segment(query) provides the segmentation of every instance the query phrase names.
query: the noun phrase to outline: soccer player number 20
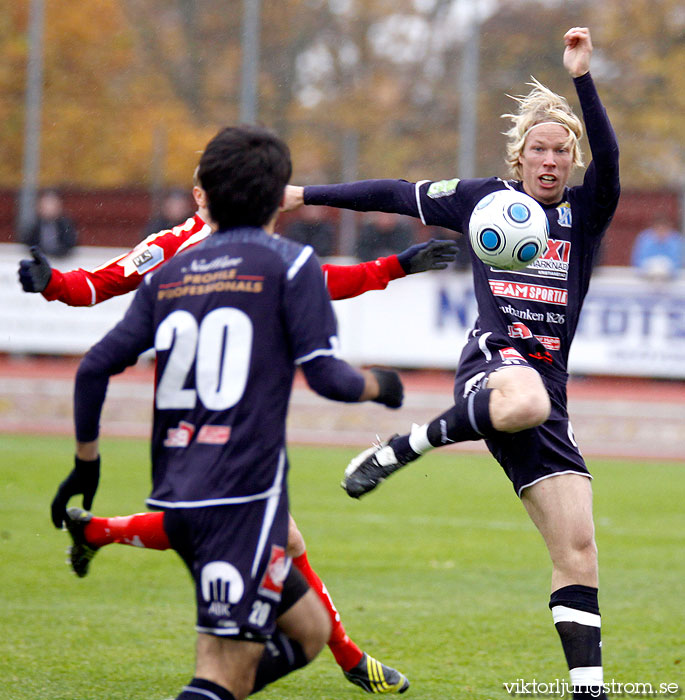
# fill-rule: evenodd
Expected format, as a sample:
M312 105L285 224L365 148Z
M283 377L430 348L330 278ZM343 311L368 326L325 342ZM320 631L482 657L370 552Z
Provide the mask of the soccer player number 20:
M244 392L248 376L252 346L253 328L251 320L243 311L233 308L217 308L206 315L199 324L189 311L179 310L170 313L158 327L155 338L155 348L158 353L170 350L156 393L156 404L158 409L191 409L195 407L198 396L203 405L210 410L218 411L230 408L239 402ZM194 363L195 365L195 388L183 388Z

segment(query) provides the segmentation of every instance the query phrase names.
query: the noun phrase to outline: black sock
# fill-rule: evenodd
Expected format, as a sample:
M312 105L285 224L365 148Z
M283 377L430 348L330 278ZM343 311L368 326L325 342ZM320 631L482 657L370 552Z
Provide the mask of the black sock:
M466 398L460 398L453 407L449 409L425 426L425 438L431 447L438 447L449 444L471 440L477 440L495 433L490 417L489 408L491 389L482 389L469 394ZM428 448L427 444L420 452L413 449L411 442L411 434L391 438L389 443L400 463L405 464L418 458ZM415 426L420 433L421 428Z
M306 665L308 661L300 644L280 632L276 632L271 640L266 643L264 651L258 665L254 686L251 694L256 693L268 684L273 682L289 673Z
M606 696L602 689L601 630L601 622L598 603L598 592L597 588L580 585L570 585L552 592L549 605L552 611L556 628L559 634L571 676L571 682L574 688L574 700L606 700Z
M197 678L193 678L190 682L177 697L176 700L235 700L234 696L230 691L223 687L205 679Z
M461 399L450 409L429 423L427 433L428 440L435 447L464 441L475 440L491 435L494 431L490 417L489 408L491 389L481 389Z

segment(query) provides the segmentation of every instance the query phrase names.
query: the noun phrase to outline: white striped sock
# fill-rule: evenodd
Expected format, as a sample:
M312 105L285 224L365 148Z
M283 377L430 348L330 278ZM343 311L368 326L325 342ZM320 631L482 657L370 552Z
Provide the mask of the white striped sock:
M434 447L428 440L427 434L428 424L421 425L413 424L412 425L409 437L409 445L414 452L420 455Z
M570 669L570 676L572 686L593 687L603 686L603 666L594 666L592 667L577 667L573 669Z

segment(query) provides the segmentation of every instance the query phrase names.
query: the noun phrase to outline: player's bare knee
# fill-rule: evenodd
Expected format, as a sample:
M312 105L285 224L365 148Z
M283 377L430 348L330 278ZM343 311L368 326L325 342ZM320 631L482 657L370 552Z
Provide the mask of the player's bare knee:
M551 410L551 403L547 391L543 389L536 389L535 391L531 391L526 398L525 407L521 409L520 419L526 428L532 428L542 424L549 418Z
M596 568L597 564L598 554L597 548L593 533L587 533L583 536L579 536L575 542L573 547L575 556L584 568Z
M292 516L289 516L288 534L287 547L286 552L289 557L294 558L303 554L306 550L306 545L303 537Z
M596 578L598 570L598 555L594 536L592 531L576 532L565 546L561 548L553 559L556 568L564 572L566 576L574 580L581 581L592 580Z
M551 411L551 405L548 393L540 376L537 372L527 368L514 367L498 372L491 376L488 387L494 389L491 399L490 407L493 426L498 430L505 432L514 432L538 426L547 420Z
M493 422L499 430L507 432L515 432L535 427L543 423L548 419L551 409L550 401L547 392L536 387L521 387L520 391L515 391L508 394L500 404L499 420Z

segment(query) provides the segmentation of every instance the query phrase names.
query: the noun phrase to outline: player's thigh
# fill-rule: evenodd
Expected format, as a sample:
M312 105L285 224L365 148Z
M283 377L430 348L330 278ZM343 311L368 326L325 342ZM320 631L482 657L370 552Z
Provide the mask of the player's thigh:
M289 609L277 618L277 626L285 634L292 639L296 640L302 647L305 654L309 660L313 659L328 641L331 633L331 625L329 616L318 595L310 588L306 593L299 598Z
M287 522L287 495L283 493L274 497L236 505L186 509L169 510L165 517L165 524L171 545L183 558L195 582L197 611L197 632L223 637L251 641L264 641L273 633L284 584L291 564L286 554Z

